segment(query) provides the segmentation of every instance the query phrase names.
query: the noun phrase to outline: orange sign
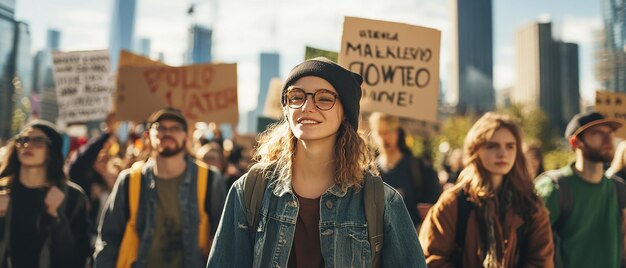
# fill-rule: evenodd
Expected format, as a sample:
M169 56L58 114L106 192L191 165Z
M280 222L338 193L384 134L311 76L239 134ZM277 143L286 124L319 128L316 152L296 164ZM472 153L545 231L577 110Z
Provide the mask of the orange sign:
M118 81L117 94L115 100L117 117L121 120L127 120L139 122L144 121L154 111L167 106L181 109L188 120L193 122L238 123L237 76L237 64L201 64L179 67L157 66L121 66L118 72Z

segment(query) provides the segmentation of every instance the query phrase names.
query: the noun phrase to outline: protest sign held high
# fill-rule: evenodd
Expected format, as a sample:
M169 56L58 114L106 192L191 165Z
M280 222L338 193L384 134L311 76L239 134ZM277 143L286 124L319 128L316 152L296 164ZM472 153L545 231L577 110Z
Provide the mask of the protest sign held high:
M268 93L266 101L264 105L263 115L270 118L278 120L283 116L281 101L281 93L284 82L281 78L272 78L270 81Z
M236 64L201 64L180 67L158 66L121 66L119 70L117 92L115 100L117 117L121 120L129 120L139 122L144 120L154 111L164 107L169 106L181 109L188 120L195 122L238 123L237 76L237 69Z
M377 111L420 120L437 121L437 111L439 84L439 56L441 31L433 29L405 24L350 17L345 17L343 33L339 58L339 64L363 76L363 96L361 102L362 111Z
M305 56L304 60L312 59L318 57L325 57L329 59L334 62L337 62L338 58L338 53L334 51L330 51L312 47L306 45L305 50Z
M113 77L110 72L110 59L108 50L100 50L96 51L64 52L56 52L52 54L57 95L57 101L59 105L59 119L67 123L71 123L102 120L106 117L111 107L114 88Z
M135 54L131 52L125 50L121 50L120 53L120 58L118 66L119 69L123 66L167 66L167 65L161 62L157 61L155 61L147 57L140 55Z
M609 118L614 118L622 122L622 124L626 125L626 93L620 93L601 91L596 91L596 98L595 111L600 113L604 115ZM626 138L626 127L621 127L615 133L615 137Z

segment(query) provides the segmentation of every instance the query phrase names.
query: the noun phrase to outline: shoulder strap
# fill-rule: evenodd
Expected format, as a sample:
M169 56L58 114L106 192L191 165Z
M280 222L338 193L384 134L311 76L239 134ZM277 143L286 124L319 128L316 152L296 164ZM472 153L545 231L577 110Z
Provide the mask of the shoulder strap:
M133 222L133 226L136 222L136 216L138 208L139 202L140 189L141 179L141 173L143 165L143 162L139 162L134 164L131 168L129 180L129 187L128 196L130 212L129 215L129 222Z
M208 256L210 249L211 245L210 224L211 224L207 213L206 212L205 202L207 194L207 184L210 182L208 177L209 171L208 166L201 163L196 163L197 167L197 191L198 213L200 220L198 231L198 243L200 248L203 255Z
M626 209L626 185L623 179L617 176L614 175L610 177L614 184L617 196L620 213L621 214L622 209Z
M380 257L384 239L384 217L385 201L383 180L380 177L365 175L364 194L364 206L367 223L368 233L368 238L370 243L372 255L372 267L380 267Z
M261 207L263 196L265 191L265 187L267 182L263 175L266 165L254 164L250 169L247 175L244 179L243 188L244 196L244 200L246 208L246 214L251 241L254 241L255 237L255 229L258 219L258 214Z
M118 253L118 257L116 263L116 268L130 268L137 258L139 245L139 236L136 227L136 215L138 210L139 202L141 179L141 172L143 168L144 162L135 162L130 169L130 174L128 184L128 192L129 216L124 232Z
M457 195L457 200L458 204L455 237L455 243L458 248L463 249L465 245L466 232L469 215L473 205L467 198L468 197L464 190L465 189L460 189Z
M541 176L546 176L550 178L553 182L553 184L558 193L558 197L559 215L554 225L554 230L560 231L568 217L571 211L573 204L573 198L570 186L568 182L563 179L565 175L562 170L553 170L544 172Z
M422 196L423 186L422 171L423 167L421 163L421 160L415 157L409 155L410 159L410 164L409 162L410 168L411 176L414 187L418 196L417 197L418 199Z

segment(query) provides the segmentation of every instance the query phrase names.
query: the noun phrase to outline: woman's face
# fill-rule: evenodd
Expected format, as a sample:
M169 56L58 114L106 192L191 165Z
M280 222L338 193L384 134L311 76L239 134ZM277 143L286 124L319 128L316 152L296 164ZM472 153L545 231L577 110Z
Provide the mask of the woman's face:
M517 144L514 135L507 128L499 128L494 133L492 137L478 149L477 155L485 169L492 175L504 176L510 172L514 164L517 151Z
M307 76L299 79L290 86L287 92L287 103L285 110L291 131L297 139L305 141L320 140L335 137L344 115L343 108L338 97L336 89L327 81L321 78L313 76ZM297 104L305 100L300 108L291 108L297 106ZM331 109L323 110L329 108L334 96L334 104ZM306 93L304 94L291 94L295 92ZM331 92L331 94L326 93Z
M45 166L47 159L50 141L43 131L36 128L30 127L22 132L16 142L16 148L20 164L24 166L34 167L37 166Z

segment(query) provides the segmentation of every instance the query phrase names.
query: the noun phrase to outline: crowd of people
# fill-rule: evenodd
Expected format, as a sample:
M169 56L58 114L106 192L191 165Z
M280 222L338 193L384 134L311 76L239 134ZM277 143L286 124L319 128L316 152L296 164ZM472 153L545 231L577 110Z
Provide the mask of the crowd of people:
M564 134L576 160L561 169L544 171L540 146L523 144L522 131L514 118L493 112L485 113L467 133L463 148L453 148L439 173L430 160L414 156L406 141L407 134L397 117L375 112L369 118L369 135L359 132L360 105L362 77L322 57L302 62L290 71L280 95L284 118L260 135L253 153L225 139L214 125L211 135L198 135L179 109L165 107L152 114L120 139L114 114L107 118L105 131L65 157L63 151L64 138L52 123L38 120L29 123L0 152L0 267L565 267L620 267L625 263L626 187L623 180L626 144L623 140L614 150L614 133L622 124L593 111L579 114L572 118Z

